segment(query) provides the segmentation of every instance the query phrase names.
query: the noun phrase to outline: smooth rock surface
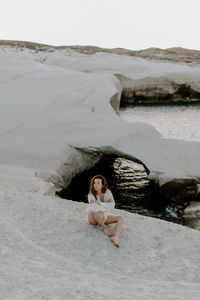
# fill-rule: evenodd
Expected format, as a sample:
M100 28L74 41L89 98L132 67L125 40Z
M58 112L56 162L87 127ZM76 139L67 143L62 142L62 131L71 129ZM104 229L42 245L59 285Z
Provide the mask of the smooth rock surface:
M55 299L157 299L199 299L200 289L200 232L178 225L121 211L115 211L125 217L125 222L121 237L121 248L116 248L99 228L91 228L86 221L86 204L62 199L55 196L55 186L67 185L77 173L93 166L100 158L103 153L113 153L141 161L156 178L187 176L200 176L200 167L198 163L200 147L200 142L184 142L180 140L164 139L153 127L137 122L130 124L120 119L117 112L123 87L115 74L121 74L132 79L141 79L150 76L158 77L168 75L181 82L193 72L195 83L199 72L199 66L191 67L157 62L113 54L99 53L92 55L77 53L70 49L55 51L45 46L45 52L35 48L29 49L4 45L0 47L0 216L1 223L0 240L1 261L0 298L16 300Z
M162 138L154 128L143 123L137 122L131 124L121 119L117 114L123 85L115 75L126 76L127 82L135 80L141 80L145 83L148 78L153 77L155 81L163 76L177 83L191 83L199 87L200 67L190 65L155 61L139 58L100 52L93 55L78 53L70 49L64 49L40 51L32 49L1 45L0 50L0 80L1 84L0 97L0 125L1 130L0 135L1 140L0 149L0 163L24 166L40 172L59 173L68 183L74 175L88 167L94 162L93 156L100 157L102 152L112 152L130 156L140 161L153 173L157 174L162 173L172 176L200 176L200 167L197 163L200 149L200 143Z

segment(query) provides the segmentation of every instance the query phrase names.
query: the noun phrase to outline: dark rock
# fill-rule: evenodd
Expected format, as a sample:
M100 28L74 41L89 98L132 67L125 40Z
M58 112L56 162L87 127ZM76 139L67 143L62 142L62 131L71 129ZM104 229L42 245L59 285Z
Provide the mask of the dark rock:
M160 186L159 190L161 194L162 195L170 201L171 201L176 204L181 205L185 205L185 202L189 202L198 198L198 190L197 185L199 182L199 180L194 178L190 179L189 178L187 179L176 179L172 181L170 181Z

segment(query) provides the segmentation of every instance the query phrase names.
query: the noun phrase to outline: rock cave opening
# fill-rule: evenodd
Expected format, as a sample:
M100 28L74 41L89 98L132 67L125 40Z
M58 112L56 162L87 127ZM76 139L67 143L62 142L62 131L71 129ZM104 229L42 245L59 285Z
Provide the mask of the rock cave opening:
M165 215L164 210L167 204L166 200L164 198L160 198L156 189L152 188L152 186L148 176L148 171L145 166L138 162L130 160L126 158L111 154L103 154L100 160L91 168L82 172L74 177L68 187L56 193L56 194L62 198L82 202L88 203L87 196L89 190L89 186L91 178L96 175L99 174L103 175L108 180L108 185L112 192L116 203L116 208L125 210L143 215L161 218Z

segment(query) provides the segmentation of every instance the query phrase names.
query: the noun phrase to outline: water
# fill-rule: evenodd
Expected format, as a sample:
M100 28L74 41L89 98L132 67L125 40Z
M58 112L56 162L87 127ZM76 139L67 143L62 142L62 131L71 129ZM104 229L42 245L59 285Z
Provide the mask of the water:
M177 104L179 105L169 104L155 105L149 104L131 105L131 104L121 108L120 114L121 118L125 120L130 122L139 121L149 124L156 128L161 134L164 138L172 138L191 141L200 141L200 103L189 103L185 104Z
M112 168L112 189L117 192L115 198L117 203L116 207L122 209L143 214L145 209L144 207L149 205L145 205L146 199L145 195L149 184L149 180L146 172L143 166L132 161L122 158L117 158L111 163L110 167Z
M121 118L129 122L140 121L144 123L149 124L156 128L164 138L171 138L189 141L200 141L200 103L192 103L190 104L180 104L176 105L172 104L161 104L163 105L141 104L137 105L129 104L125 107L122 107L120 113ZM127 203L123 208L133 212L135 212L172 221L200 230L200 218L180 218L178 221L172 218L168 218L165 213L164 208L165 203L162 203L162 199L158 199L156 207L156 202L150 206L150 203L153 199L151 195L148 195L148 189L144 190L148 185L147 179L141 178L139 177L144 176L144 172L140 170L137 175L139 175L138 179L134 179L136 186L138 183L138 189L134 192L132 188L128 188L127 192L123 193L124 188L123 187L124 182L127 182L126 173L124 173L123 167L118 166L118 170L124 175L124 181L121 176L121 186L115 186L122 195L123 203ZM117 175L117 170L114 171Z
M167 217L165 211L166 207L169 203L158 194L159 193L155 194L149 184L149 179L143 165L134 162L123 158L116 158L112 161L111 161L109 166L112 179L111 182L112 182L110 186L113 192L116 204L116 208L123 209L135 213L143 215L167 220L178 223L183 224L183 219L176 219L171 217Z

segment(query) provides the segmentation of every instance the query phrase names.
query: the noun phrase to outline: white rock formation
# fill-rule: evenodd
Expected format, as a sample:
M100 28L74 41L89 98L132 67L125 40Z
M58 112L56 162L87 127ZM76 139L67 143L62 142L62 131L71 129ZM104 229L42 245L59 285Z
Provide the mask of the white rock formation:
M69 49L43 52L2 45L0 49L0 210L1 226L0 243L1 259L0 266L1 272L0 293L1 299L143 299L198 299L200 290L200 232L187 228L155 219L140 216L123 211L115 211L125 216L125 223L121 238L121 246L118 250L100 230L88 227L85 218L86 204L60 199L54 195L55 185L62 186L63 182L67 185L75 174L94 165L103 153L118 153L119 155L139 160L150 170L152 176L162 173L162 178L177 176L200 176L199 154L200 142L185 142L180 140L164 139L153 127L137 122L130 124L121 119L118 114L121 93L123 85L115 74L134 80L165 77L182 82L191 80L197 84L200 71L198 66L193 67L168 63L161 63L131 57L105 53L90 55L77 53Z
M37 171L57 172L69 181L73 175L83 169L90 167L94 162L92 155L99 157L101 152L118 153L122 155L128 155L143 162L152 174L158 172L165 173L171 176L200 176L200 166L197 162L200 149L200 142L187 142L171 139L163 139L157 131L152 127L138 122L131 124L119 118L118 113L121 91L126 84L130 85L134 82L142 82L146 84L149 79L159 81L161 77L179 83L189 83L199 88L200 66L188 66L183 64L161 63L139 58L105 53L101 52L91 55L76 53L69 49L42 52L26 49L22 50L3 45L0 48L0 74L1 78L0 103L1 107L0 116L1 127L0 163L14 164L32 168ZM85 150L83 154L79 153L81 149ZM118 81L119 75L123 79ZM79 147L77 152L74 147Z

